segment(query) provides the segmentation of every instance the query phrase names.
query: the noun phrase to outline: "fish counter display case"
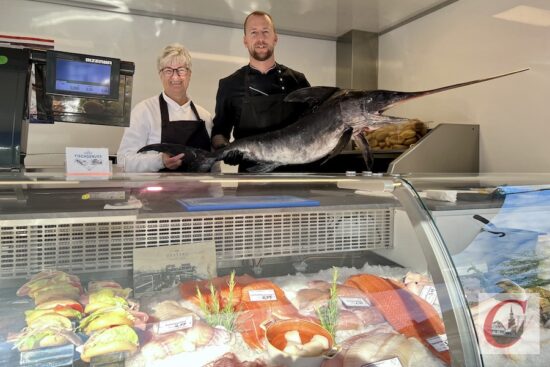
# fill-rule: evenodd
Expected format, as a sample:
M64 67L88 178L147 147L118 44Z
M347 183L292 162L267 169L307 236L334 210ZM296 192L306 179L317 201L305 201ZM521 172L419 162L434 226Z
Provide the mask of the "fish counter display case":
M549 174L520 179L502 176L419 176L270 174L253 176L225 175L120 174L101 180L36 173L5 173L0 178L0 366L358 366L541 366L550 352L550 236Z

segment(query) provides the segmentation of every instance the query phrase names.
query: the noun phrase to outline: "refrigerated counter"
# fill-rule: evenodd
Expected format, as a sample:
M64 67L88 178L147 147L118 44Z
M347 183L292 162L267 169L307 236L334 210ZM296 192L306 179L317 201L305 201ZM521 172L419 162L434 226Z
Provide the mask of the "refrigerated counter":
M374 366L387 364L407 366L543 365L548 349L550 256L546 196L550 176L534 175L520 179L503 176L450 176L328 175L310 174L230 175L118 174L106 180L79 180L62 175L13 173L0 176L0 360L3 365L97 365L117 363L130 366L214 365L237 365L246 361L260 365L317 366ZM71 322L55 326L60 345L44 347L36 336L52 327L34 322L32 313L62 313L61 298L82 309L80 316L65 315ZM101 344L102 333L114 333L113 329L131 336L116 353ZM101 321L101 313L114 308L125 315L125 322ZM110 348L120 345L110 334Z

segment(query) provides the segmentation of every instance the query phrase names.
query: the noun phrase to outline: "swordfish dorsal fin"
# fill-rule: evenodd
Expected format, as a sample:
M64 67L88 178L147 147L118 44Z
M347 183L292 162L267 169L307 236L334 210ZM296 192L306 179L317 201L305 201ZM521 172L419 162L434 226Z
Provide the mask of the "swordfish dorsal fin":
M489 77L455 84L442 87L430 90L421 91L415 92L407 92L385 91L381 91L391 93L391 97L386 97L389 103L383 108L378 110L379 113L382 113L392 107L401 102L408 101L408 100L449 90L462 87L487 81L519 73L529 70L531 68L526 68L514 71Z
M337 91L341 89L336 87L335 87L318 86L312 87L302 88L294 91L285 97L284 102L292 102L307 103L311 107L321 104Z

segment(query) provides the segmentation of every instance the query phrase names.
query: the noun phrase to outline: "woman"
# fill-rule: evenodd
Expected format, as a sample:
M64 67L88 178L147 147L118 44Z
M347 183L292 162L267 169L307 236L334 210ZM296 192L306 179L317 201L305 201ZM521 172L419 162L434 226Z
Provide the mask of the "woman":
M185 47L179 44L171 44L164 48L157 60L157 68L163 87L163 91L160 95L151 97L137 104L132 111L130 121L130 126L126 128L117 154L118 165L126 172L139 172L174 171L181 169L183 153L173 156L158 152L136 153L139 149L146 145L160 143L168 143L185 145L211 151L210 135L212 127L212 118L209 112L200 106L193 103L187 94L192 72L191 56Z

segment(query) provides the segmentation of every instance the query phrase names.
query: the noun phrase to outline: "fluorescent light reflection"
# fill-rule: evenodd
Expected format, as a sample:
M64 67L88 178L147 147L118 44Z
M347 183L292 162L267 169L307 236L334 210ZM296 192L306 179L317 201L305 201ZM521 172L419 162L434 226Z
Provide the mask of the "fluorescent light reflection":
M549 27L550 25L550 10L541 9L539 8L522 5L520 5L505 11L498 14L493 15L495 18L514 22L536 26Z
M120 12L128 13L129 9L124 0L95 0L96 3L104 4L106 5L99 5L106 8L108 8L107 7Z
M239 65L248 64L249 59L244 57L230 56L226 55L209 53L197 52L191 52L193 59L197 59L209 61L232 63Z
M159 192L163 190L163 188L159 186L150 186L146 188L146 191L151 192Z
M103 12L99 14L93 14L89 12L77 10L70 10L72 11L55 12L47 13L42 16L31 19L31 27L46 27L58 25L69 22L80 21L88 21L92 22L101 21L113 21L111 20L119 21L132 22L133 20L130 15Z
M204 183L313 183L313 182L317 183L321 182L326 183L338 182L347 181L347 182L354 181L361 181L358 179L320 178L239 178L220 178L218 179L205 179L200 181Z

